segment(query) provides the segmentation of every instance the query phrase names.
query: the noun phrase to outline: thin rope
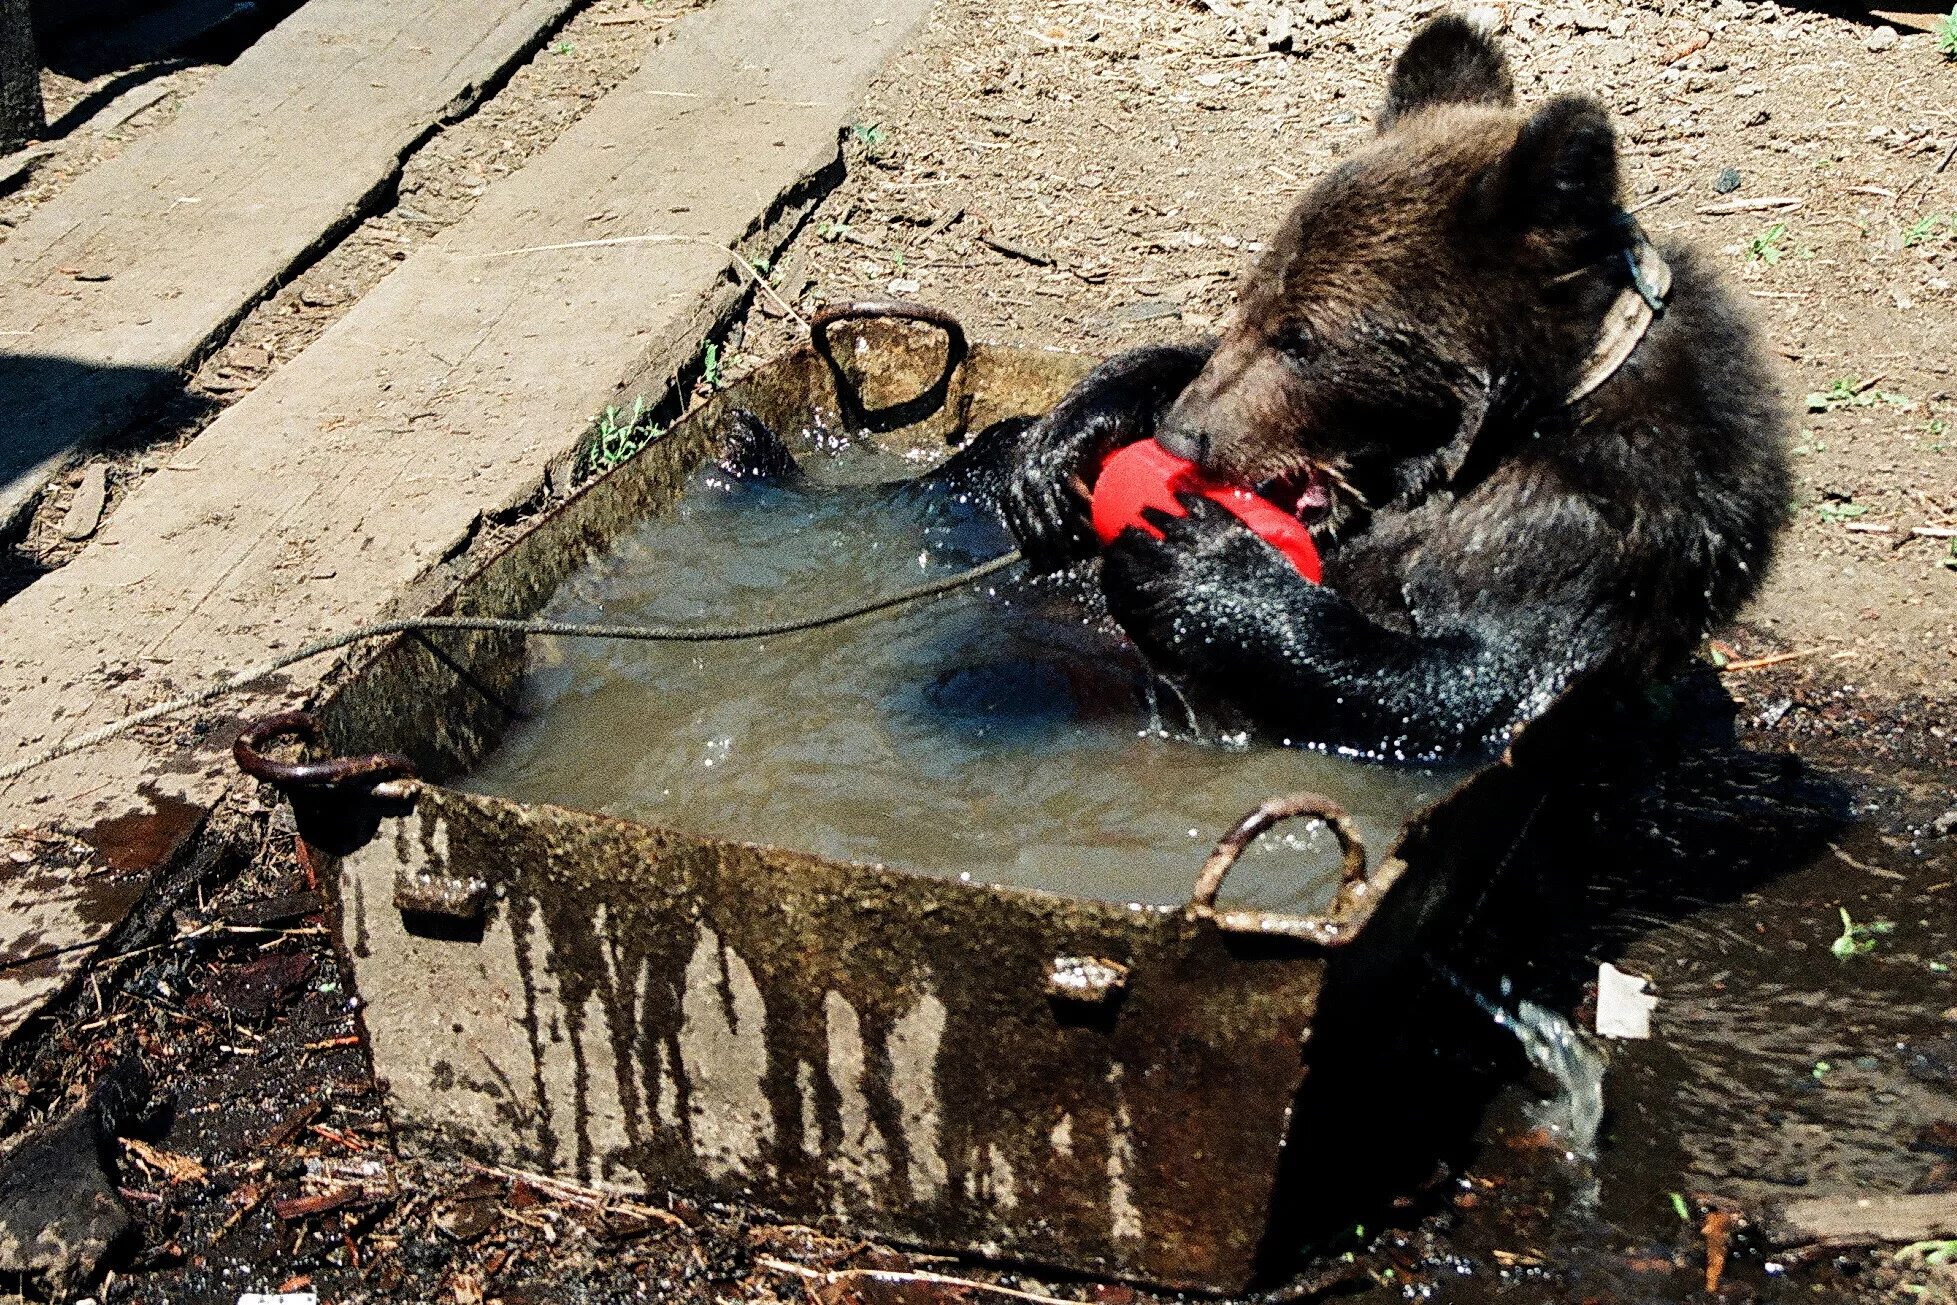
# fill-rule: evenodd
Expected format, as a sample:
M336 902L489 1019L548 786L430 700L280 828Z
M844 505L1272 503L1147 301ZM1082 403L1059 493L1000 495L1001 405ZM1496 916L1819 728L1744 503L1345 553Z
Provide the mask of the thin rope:
M311 642L272 661L237 672L205 688L156 705L64 741L26 759L0 768L0 785L42 765L108 741L168 715L193 708L249 686L299 662L374 637L434 630L474 631L661 642L721 642L754 640L821 628L934 598L978 582L1020 561L1020 551L1011 551L964 571L856 605L812 616L744 625L715 626L609 625L527 619L462 616L427 616L383 621Z

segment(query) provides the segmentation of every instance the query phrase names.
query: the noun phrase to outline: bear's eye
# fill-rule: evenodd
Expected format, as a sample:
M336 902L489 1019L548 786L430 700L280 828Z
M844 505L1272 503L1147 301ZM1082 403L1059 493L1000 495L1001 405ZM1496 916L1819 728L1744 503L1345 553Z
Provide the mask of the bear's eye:
M1279 329L1272 337L1272 342L1275 347L1294 361L1307 361L1318 351L1317 342L1309 328L1302 325L1291 325Z

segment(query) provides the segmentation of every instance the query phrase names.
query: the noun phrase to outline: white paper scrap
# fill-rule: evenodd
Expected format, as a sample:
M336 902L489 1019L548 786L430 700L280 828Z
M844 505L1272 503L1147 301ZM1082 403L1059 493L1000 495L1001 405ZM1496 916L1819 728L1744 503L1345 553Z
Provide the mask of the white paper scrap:
M1599 967L1595 1023L1597 1035L1619 1039L1646 1039L1650 1037L1651 1013L1659 1001L1657 997L1645 991L1648 982L1645 978L1623 972L1607 961Z

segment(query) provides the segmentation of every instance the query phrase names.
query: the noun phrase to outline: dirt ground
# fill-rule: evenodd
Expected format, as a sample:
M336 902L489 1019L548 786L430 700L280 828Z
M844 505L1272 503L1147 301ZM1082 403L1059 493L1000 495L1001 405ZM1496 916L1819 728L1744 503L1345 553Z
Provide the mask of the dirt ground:
M1590 1209L1541 1129L1542 1084L1507 1075L1472 1146L1381 1224L1307 1251L1277 1298L1554 1301L1699 1299L1727 1194L1805 1184L1804 1171L1938 1192L1957 1188L1957 1009L1947 903L1954 844L1933 830L1957 797L1957 399L1949 343L1957 334L1957 67L1911 30L1890 43L1872 18L1769 4L1660 2L1633 6L1494 5L1527 100L1565 89L1597 93L1620 117L1629 198L1655 235L1686 240L1725 263L1785 365L1800 482L1782 555L1765 595L1723 641L1729 661L1767 663L1725 676L1753 747L1859 776L1838 799L1863 819L1854 834L1789 853L1786 875L1682 924L1639 915L1638 963L1683 1016L1677 1038L1614 1061L1619 1144L1599 1172L1616 1203ZM101 1300L234 1303L242 1292L318 1290L326 1300L915 1302L1040 1297L1128 1305L1133 1288L947 1264L736 1209L621 1196L446 1159L396 1158L319 888L271 804L253 800L226 815L249 833L245 863L210 865L143 950L114 963L0 1064L0 1121L8 1132L58 1116L133 1049L156 1076L140 1126L112 1149L114 1180L135 1222L92 1293ZM901 297L951 307L976 337L1104 352L1214 329L1244 269L1297 190L1368 136L1388 62L1429 5L1310 0L1285 12L1245 3L948 0L875 89L845 147L850 171L771 274L803 312L824 300ZM401 260L633 70L650 31L682 7L604 0L582 10L481 111L437 134L410 164L395 202L251 313L197 372L185 397L108 455L116 486L157 470L217 412L302 349ZM1739 1232L1719 1299L1957 1300L1957 1280L1928 1253L1775 1252ZM94 141L74 140L0 204L3 225L172 111L166 96ZM0 578L1 597L73 553L58 534L67 486L51 496ZM1827 951L1838 907L1896 926L1846 986ZM728 376L798 342L794 324L758 306L727 340ZM1710 1021L1729 993L1767 992L1790 1008L1824 986L1832 993L1770 1028ZM99 95L108 80L49 79L52 114ZM1773 1141L1745 1154L1728 1140L1770 1115ZM187 93L209 69L193 63L168 74ZM45 1298L47 1284L0 1283Z

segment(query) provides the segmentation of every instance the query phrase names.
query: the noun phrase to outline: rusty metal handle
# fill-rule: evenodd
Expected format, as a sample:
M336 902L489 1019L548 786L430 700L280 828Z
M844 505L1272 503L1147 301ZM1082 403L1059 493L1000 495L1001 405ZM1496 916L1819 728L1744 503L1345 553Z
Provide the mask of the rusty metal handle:
M821 306L812 316L810 326L813 348L833 373L839 417L845 430L885 433L920 423L940 411L948 398L951 380L970 352L965 331L955 316L941 308L901 301L855 301ZM830 330L838 322L855 319L883 319L925 323L942 329L947 337L943 364L934 382L912 398L873 409L865 406L856 380L835 353Z
M304 711L289 711L268 716L247 725L233 745L233 758L242 772L287 792L297 789L330 787L354 783L374 783L417 776L413 762L404 756L387 752L298 763L281 762L266 756L261 750L274 739L296 738L307 744L317 745L323 737L318 718Z
M1225 931L1304 937L1331 944L1343 941L1347 934L1337 917L1345 914L1367 886L1367 851L1361 833L1341 805L1317 793L1300 792L1267 800L1249 813L1218 841L1195 881L1187 911L1194 918L1212 920ZM1332 917L1309 917L1247 910L1217 911L1216 899L1226 875L1254 839L1278 823L1302 815L1312 816L1324 823L1338 841L1343 855L1340 884Z
M967 346L967 336L960 321L947 310L938 307L902 301L850 301L820 306L810 317L810 330L813 344L824 357L834 361L829 340L829 328L836 323L847 320L888 319L920 322L940 327L948 337L948 352L955 359L963 354Z

